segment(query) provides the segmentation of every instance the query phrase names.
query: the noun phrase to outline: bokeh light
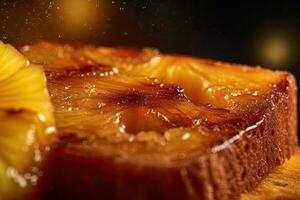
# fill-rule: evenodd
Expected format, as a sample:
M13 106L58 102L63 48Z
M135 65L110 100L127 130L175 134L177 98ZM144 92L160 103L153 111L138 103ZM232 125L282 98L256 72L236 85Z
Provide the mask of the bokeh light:
M281 29L277 28L268 27L268 29L262 29L256 33L256 35L253 40L251 45L250 45L253 58L252 58L256 63L265 67L269 67L275 69L290 69L294 67L294 63L296 63L298 59L298 39L293 31L283 26L279 28Z
M262 41L260 52L261 60L265 60L262 62L265 63L269 65L274 67L286 65L290 61L291 57L292 49L291 47L292 45L288 38L273 36L274 37L266 38L265 41Z
M68 36L77 35L83 35L84 33L88 33L92 31L95 27L100 26L103 14L104 13L103 4L101 4L100 0L58 0L56 3L56 18L60 24L59 28L61 31L62 35L70 35Z

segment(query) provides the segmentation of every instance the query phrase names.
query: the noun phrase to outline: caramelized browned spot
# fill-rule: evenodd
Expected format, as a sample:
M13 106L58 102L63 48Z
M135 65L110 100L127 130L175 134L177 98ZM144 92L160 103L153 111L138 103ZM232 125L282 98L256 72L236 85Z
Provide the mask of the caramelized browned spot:
M162 100L169 100L188 101L183 89L178 86L169 84L167 85L160 84L156 82L150 82L145 80L141 79L141 86L138 85L133 88L130 89L125 91L120 91L120 93L117 92L108 97L107 101L110 102L118 104L116 105L133 106L143 106L150 105L155 106L153 105L159 106Z

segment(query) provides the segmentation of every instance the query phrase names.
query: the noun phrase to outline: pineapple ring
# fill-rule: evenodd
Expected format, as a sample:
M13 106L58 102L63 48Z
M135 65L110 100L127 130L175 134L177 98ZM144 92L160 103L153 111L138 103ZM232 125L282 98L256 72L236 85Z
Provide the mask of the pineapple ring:
M66 138L71 138L75 135L82 140L103 143L107 141L116 143L122 148L131 149L138 155L157 152L158 157L162 157L162 151L170 159L170 152L177 152L178 148L198 152L197 148L201 146L198 141L206 141L207 136L217 134L198 134L199 130L192 130L188 128L191 124L196 127L208 118L196 114L205 113L212 116L213 108L236 112L237 116L246 113L257 100L268 94L271 87L279 81L281 75L268 70L252 69L238 65L234 67L229 64L181 56L161 55L154 50L146 50L139 51L105 48L82 47L78 48L68 44L60 45L44 42L35 45L23 47L22 52L35 63L44 63L48 80L48 86L55 109L56 125L59 137ZM221 112L224 120L234 119L234 115ZM262 121L261 116L259 119L247 120L248 126ZM171 143L183 137L194 138L185 140L178 145ZM172 100L184 95L188 97L181 102ZM218 141L222 142L223 138L214 137L207 140ZM155 100L172 91L168 98ZM202 112L203 106L208 107L209 112ZM174 84L178 85L184 90L174 88ZM161 148L150 146L159 143ZM217 132L221 129L217 128L210 130ZM145 147L144 142L148 143L150 148ZM117 148L114 146L111 150L115 152ZM155 106L155 102L159 102L159 106ZM240 116L236 118L246 118ZM130 145L126 145L129 140Z

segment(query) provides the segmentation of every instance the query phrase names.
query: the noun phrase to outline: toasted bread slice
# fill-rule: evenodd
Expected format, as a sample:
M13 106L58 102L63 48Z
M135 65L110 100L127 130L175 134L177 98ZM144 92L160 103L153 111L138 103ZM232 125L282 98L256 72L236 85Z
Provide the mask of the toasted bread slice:
M271 172L267 178L265 179L251 192L243 194L241 199L244 200L300 200L300 147L297 147L295 155L292 156L291 159Z
M149 49L139 50L98 47L42 42L22 47L21 50L33 63L44 64L48 81L48 87L54 107L59 140L53 147L44 165L44 176L38 185L42 198L55 199L195 199L229 199L238 198L242 192L251 190L275 168L292 155L296 137L296 87L294 77L286 72L276 72L260 68L252 68L245 66L183 56L167 55L161 54L156 50Z

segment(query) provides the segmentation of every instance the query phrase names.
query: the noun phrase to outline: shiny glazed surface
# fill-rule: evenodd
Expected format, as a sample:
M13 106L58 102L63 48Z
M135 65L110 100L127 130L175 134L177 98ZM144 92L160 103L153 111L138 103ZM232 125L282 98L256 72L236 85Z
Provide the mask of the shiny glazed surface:
M277 88L284 93L286 88L279 84L284 73L241 66L236 67L229 64L181 56L161 55L158 51L150 49L141 50L133 50L87 47L50 44L52 43L37 43L33 48L29 46L23 47L22 52L33 62L45 65L50 95L55 108L58 134L62 142L70 148L99 152L127 158L130 153L130 159L137 160L141 158L145 161L170 162L183 159L189 156L218 151L231 144L222 142L227 141L235 142L242 135L260 125L264 119L264 108L273 103L273 97L270 92Z

